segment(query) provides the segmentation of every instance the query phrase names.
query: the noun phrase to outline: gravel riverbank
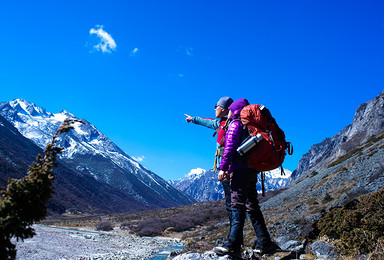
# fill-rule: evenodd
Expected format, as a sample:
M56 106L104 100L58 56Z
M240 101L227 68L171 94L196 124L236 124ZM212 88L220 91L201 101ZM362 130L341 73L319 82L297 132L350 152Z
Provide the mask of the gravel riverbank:
M17 259L21 260L46 259L79 259L83 260L90 259L166 259L170 252L182 248L180 240L175 238L155 237L140 237L122 234L115 232L81 231L70 229L51 227L48 226L34 225L36 235L32 238L17 242L15 240L17 248Z

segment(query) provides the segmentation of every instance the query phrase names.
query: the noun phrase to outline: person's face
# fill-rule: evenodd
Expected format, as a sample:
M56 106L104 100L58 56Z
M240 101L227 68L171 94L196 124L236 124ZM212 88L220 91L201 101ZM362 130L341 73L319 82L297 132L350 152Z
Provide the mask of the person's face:
M228 110L220 106L217 106L216 104L215 109L215 114L216 118L221 118L227 115L228 114Z
M232 111L229 111L228 116L229 120L230 119L234 116L233 115Z

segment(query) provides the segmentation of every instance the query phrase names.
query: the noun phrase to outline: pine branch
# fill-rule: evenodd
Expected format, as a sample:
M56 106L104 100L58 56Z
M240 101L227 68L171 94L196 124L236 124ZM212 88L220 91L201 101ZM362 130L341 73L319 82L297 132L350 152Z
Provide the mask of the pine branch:
M58 135L69 132L72 129L74 129L73 124L77 122L83 123L85 122L75 119L66 119L60 126L52 138L52 141L46 147L44 151L44 157L39 153L36 160L30 167L26 176L21 179L9 179L7 188L0 187L0 259L16 259L16 251L15 246L11 242L12 237L23 240L32 237L35 235L32 225L46 217L47 211L46 202L51 198L53 191L52 182L55 178L53 174L53 167L57 167L57 155L62 153L64 148L55 146Z

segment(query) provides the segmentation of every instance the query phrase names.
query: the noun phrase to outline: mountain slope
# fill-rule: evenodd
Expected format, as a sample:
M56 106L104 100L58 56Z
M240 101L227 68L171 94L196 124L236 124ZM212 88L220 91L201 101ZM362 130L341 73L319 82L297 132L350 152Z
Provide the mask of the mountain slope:
M322 168L326 166L338 157L346 154L369 139L373 135L380 133L384 128L384 91L372 100L364 103L358 107L352 122L349 126L347 126L334 136L326 139L321 143L313 145L307 153L303 156L299 162L298 167L292 174L292 181L306 175L311 172Z
M134 197L147 207L168 207L190 203L194 201L192 198L174 188L164 180L135 161L91 124L88 122L85 124L76 123L73 131L63 137L58 139L58 145L66 148L61 158L69 167L83 175L90 175L100 182L108 184L119 189L129 196ZM75 116L66 111L55 114L48 112L43 108L38 107L33 104L21 99L17 99L10 102L6 102L0 103L0 113L19 130L21 134L35 142L41 148L45 147L60 124L66 117L75 118Z
M134 198L111 186L100 182L96 180L91 176L74 171L65 165L65 163L59 160L59 167L53 170L56 180L53 182L54 190L53 198L48 201L48 209L50 213L79 212L99 213L116 212L122 212L148 209ZM37 146L30 140L21 135L16 128L0 115L0 186L5 187L9 178L21 178L25 176L32 162L36 160L37 154L43 154L43 150Z

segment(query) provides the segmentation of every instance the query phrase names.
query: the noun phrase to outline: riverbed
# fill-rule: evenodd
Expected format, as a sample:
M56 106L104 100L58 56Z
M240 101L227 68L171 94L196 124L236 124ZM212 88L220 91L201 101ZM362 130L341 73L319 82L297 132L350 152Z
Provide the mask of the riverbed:
M83 260L92 259L152 259L159 260L166 259L170 252L174 251L181 250L183 246L180 239L164 237L140 237L127 234L122 234L116 231L106 232L102 232L91 230L79 230L38 225L33 225L36 235L32 238L17 242L13 240L16 244L17 252L17 259L21 260L62 259L79 259Z

